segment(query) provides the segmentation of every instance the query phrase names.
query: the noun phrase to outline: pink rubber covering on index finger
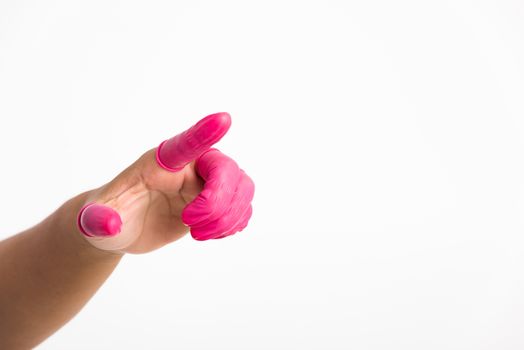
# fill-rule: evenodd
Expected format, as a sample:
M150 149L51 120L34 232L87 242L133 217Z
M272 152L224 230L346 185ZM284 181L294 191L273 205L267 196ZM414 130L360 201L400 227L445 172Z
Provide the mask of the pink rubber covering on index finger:
M230 114L223 112L208 115L187 130L161 143L158 147L156 153L156 157L158 164L168 171L179 171L187 164L197 158L222 138L230 128L231 122Z

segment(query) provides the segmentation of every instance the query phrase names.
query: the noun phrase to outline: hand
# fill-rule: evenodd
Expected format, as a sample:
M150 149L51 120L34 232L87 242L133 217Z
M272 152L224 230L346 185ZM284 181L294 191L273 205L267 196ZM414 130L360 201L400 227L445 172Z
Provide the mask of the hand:
M107 184L89 194L86 204L78 213L78 226L87 241L99 249L116 252L143 253L151 251L180 238L190 230L194 239L201 240L222 238L243 230L247 225L252 213L251 203L254 193L254 183L234 161L219 151L209 148L223 137L231 124L230 116L226 113L217 113L203 119L186 131L162 143L157 147L146 152L133 164Z

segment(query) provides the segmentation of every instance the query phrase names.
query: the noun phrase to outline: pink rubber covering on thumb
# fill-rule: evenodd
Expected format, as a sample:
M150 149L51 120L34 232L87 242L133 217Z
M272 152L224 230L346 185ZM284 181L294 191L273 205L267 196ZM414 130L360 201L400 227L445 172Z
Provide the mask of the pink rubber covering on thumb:
M92 203L83 207L80 211L78 217L78 226L82 233L90 237L104 237L113 236L119 233L122 225L122 221L119 214L111 208L107 206L94 203Z
M187 130L161 143L157 148L156 157L158 164L168 171L179 171L187 164L197 158L223 137L227 132L231 124L231 119L228 113L222 112L209 115L198 122L193 126Z

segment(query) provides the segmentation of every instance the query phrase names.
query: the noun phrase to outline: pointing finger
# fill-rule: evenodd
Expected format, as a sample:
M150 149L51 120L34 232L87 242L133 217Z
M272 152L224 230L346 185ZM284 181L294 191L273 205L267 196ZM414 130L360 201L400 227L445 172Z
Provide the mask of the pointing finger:
M231 124L231 119L228 113L222 112L207 116L187 130L161 143L157 148L156 157L158 164L168 171L179 171L188 163L197 158L223 137L227 132Z

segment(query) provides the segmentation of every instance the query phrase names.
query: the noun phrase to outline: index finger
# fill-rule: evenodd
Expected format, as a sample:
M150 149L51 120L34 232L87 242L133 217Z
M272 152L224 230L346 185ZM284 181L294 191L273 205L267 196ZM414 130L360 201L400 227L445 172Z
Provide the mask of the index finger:
M198 122L187 130L161 143L158 147L156 153L156 158L159 165L165 169L171 171L179 171L187 164L198 157L210 148L222 138L226 134L230 127L231 123L231 117L226 111L209 115Z

